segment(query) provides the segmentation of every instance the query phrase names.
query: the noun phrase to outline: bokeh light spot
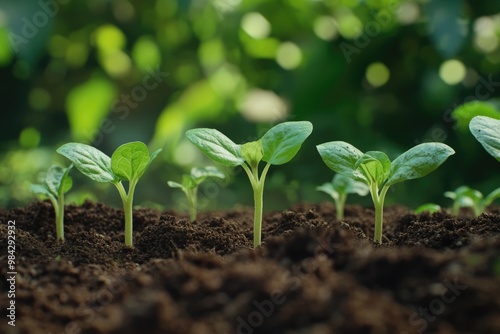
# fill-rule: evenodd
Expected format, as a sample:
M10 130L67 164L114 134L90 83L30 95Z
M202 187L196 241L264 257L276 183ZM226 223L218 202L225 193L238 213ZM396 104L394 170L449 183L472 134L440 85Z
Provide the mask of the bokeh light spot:
M315 19L314 26L314 31L317 36L322 39L327 41L332 40L338 36L338 31L336 22L334 18L329 16L321 16Z
M277 63L282 67L287 70L291 70L297 68L301 64L302 60L302 53L299 47L295 44L291 42L283 42L279 47L277 51L276 58Z
M386 65L380 62L375 62L368 66L366 73L366 79L371 86L376 87L380 87L384 85L389 81L390 77L390 72Z
M22 130L19 136L19 144L22 148L29 149L36 148L39 144L41 139L41 135L39 131L33 127L29 127Z
M439 75L442 80L449 85L454 85L459 83L463 81L466 75L466 68L462 62L453 58L442 63L439 70Z
M257 12L252 12L246 14L243 18L241 24L243 30L250 36L256 39L260 39L268 37L271 31L271 25L267 19L261 14Z

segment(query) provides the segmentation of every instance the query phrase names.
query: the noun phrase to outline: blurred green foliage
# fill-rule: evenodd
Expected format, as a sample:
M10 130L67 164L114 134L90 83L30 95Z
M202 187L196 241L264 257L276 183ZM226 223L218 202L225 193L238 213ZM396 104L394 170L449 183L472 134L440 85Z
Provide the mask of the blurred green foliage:
M480 190L487 190L500 183L497 162L489 157L467 131L456 131L452 112L456 107L472 100L488 101L493 110L482 106L489 114L499 112L494 100L500 89L500 5L499 1L447 0L408 1L403 0L95 0L83 1L29 0L0 2L0 86L3 94L0 130L0 205L9 207L34 201L28 187L54 162L68 164L54 152L58 146L69 141L89 142L108 154L122 143L137 140L149 142L152 150L163 146L162 163L157 163L137 190L137 202L168 208L178 208L183 199L167 187L166 180L178 178L192 167L209 163L183 136L185 130L194 127L215 127L240 143L257 138L272 125L282 120L310 120L315 130L297 157L280 171L271 172L266 188L266 209L283 209L293 202L322 200L314 187L333 178L331 172L323 165L314 145L331 140L345 140L364 150L384 150L392 158L418 143L426 141L443 141L458 151L456 155L429 177L403 184L388 194L388 204L397 202L411 206L430 201L442 202L442 192L464 183ZM247 182L238 171L226 170L228 177L224 184L209 184L199 191L206 208L226 208L251 204ZM119 198L105 187L89 183L73 172L75 188L68 200L80 202L88 197L119 205Z

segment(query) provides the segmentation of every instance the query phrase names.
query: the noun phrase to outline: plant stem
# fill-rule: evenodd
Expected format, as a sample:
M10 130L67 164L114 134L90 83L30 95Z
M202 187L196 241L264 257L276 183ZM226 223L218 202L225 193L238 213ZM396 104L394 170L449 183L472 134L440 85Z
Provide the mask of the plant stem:
M56 231L57 239L64 241L64 194L60 193L58 198L58 202L56 210Z
M373 239L375 243L382 244L383 219L383 213L385 197L388 189L388 187L384 186L379 195L378 190L376 184L374 188L372 185L371 191L376 191L372 196L374 201L375 211L375 226L374 239Z
M267 173L271 165L268 163L264 168L260 177L260 179L258 175L258 167L251 168L247 165L243 164L242 166L246 172L250 180L254 194L254 248L260 246L261 242L261 237L263 214L263 198L264 184Z
M125 220L125 245L133 248L133 198L136 181L131 181L129 184L129 190L128 195L126 192L121 182L115 184L119 192L123 204Z
M260 183L254 190L254 248L257 248L261 243L262 215L263 217L263 188Z
M339 194L339 197L337 201L336 202L336 218L338 222L344 218L344 212L345 204L347 196L346 194Z
M197 218L197 188L193 188L195 189L187 189L186 194L187 195L190 213L190 220L191 222L195 222Z

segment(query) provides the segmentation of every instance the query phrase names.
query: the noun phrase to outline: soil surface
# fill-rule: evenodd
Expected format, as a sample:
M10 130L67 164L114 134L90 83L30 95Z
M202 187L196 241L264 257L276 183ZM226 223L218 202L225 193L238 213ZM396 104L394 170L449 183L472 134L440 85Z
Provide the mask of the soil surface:
M399 333L500 333L500 210L494 208L477 218L465 212L458 219L444 212L416 215L402 207L386 208L383 245L379 246L372 243L374 212L370 209L348 205L343 222L335 221L335 207L330 203L298 205L287 211L269 213L264 216L262 247L253 251L253 212L249 209L220 212L201 213L197 222L189 223L183 215L140 208L134 212L134 249L123 245L123 211L92 202L66 208L65 223L66 242L55 241L54 212L49 202L38 202L23 208L0 211L0 237L3 250L0 257L2 277L7 275L8 220L15 221L16 327L9 326L5 314L0 324L0 333L177 333L181 334L240 333ZM1 306L4 311L8 305L9 282L2 278Z

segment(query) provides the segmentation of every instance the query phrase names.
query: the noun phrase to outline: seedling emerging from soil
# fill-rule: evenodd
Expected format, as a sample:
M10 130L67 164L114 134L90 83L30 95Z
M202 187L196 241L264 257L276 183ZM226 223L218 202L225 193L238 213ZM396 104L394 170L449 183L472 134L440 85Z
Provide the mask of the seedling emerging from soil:
M415 214L418 214L426 212L431 213L439 212L441 210L441 206L437 204L433 203L425 203L416 208L414 211Z
M56 225L56 231L57 239L64 241L64 208L65 198L64 194L70 190L72 186L72 179L69 175L70 170L73 168L73 164L66 168L54 165L50 167L42 184L31 184L31 191L39 195L47 196L53 205L55 213Z
M473 209L475 217L481 215L490 204L495 200L500 197L500 188L498 188L493 191L485 197L483 195L480 191L470 188L466 186L460 186L454 191L448 191L444 193L444 196L449 198L453 200L452 214L458 215L461 207L469 207Z
M360 196L365 196L369 193L369 189L367 185L363 182L357 181L351 178L341 174L336 174L333 179L331 183L324 183L323 185L316 187L316 190L325 192L332 197L335 203L336 209L336 217L338 221L342 220L344 216L344 209L346 200L348 194L353 193L357 194Z
M117 188L123 203L125 219L125 245L133 247L133 239L132 235L133 229L133 199L135 188L139 180L156 157L160 153L161 149L154 152L150 155L147 146L141 142L132 142L120 146L116 149L111 158L99 150L91 146L79 143L68 143L60 147L57 152L69 159L82 174L97 182L114 184ZM122 181L128 181L128 194L123 185Z
M247 143L240 145L236 144L218 130L205 128L193 129L186 132L186 137L206 155L214 161L229 167L242 166L249 178L254 194L254 247L261 245L261 235L263 204L263 194L265 178L271 165L279 165L287 163L296 155L302 144L311 133L313 128L312 123L305 121L298 122L287 122L279 124L268 130L260 140ZM267 162L259 177L259 165L260 161Z
M383 212L384 200L389 187L400 182L425 176L436 169L451 155L455 153L453 149L443 143L426 143L415 146L402 154L391 162L385 153L377 151L362 152L350 144L342 141L335 141L322 144L317 146L318 151L326 165L335 172L365 183L369 188L375 208L375 227L374 242L382 244Z
M173 188L180 188L185 194L187 198L189 206L190 212L190 218L191 222L196 221L197 217L197 196L198 186L203 182L209 177L213 177L223 179L226 177L218 168L210 166L203 168L192 168L190 174L183 174L182 184L172 181L168 181L168 185Z
M474 136L482 145L487 152L496 159L500 162L500 120L494 119L490 117L484 116L475 116L469 124L470 131Z

